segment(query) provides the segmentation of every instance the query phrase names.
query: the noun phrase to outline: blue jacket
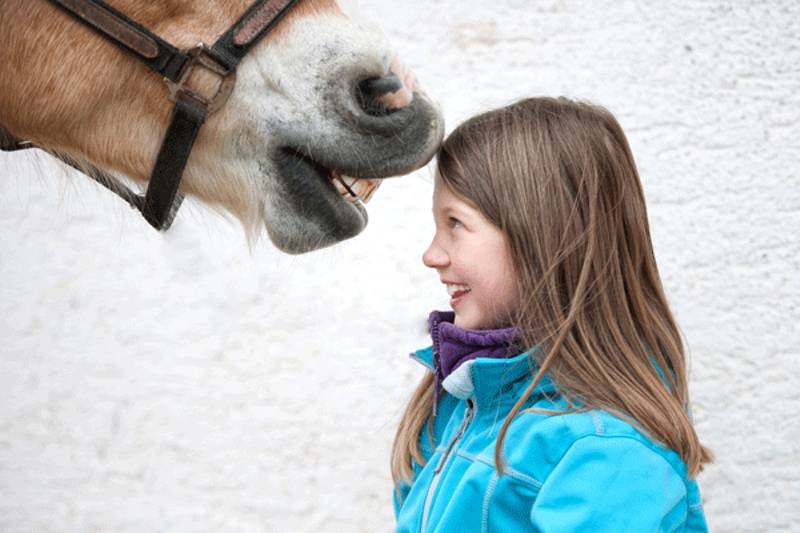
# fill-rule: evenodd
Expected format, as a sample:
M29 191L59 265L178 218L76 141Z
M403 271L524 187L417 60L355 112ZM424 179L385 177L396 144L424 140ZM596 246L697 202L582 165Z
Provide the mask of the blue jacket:
M473 533L558 532L693 532L708 531L697 483L687 477L687 468L677 454L650 439L627 422L600 410L554 416L522 411L508 429L503 448L507 468L500 477L494 466L495 441L505 417L532 379L532 360L526 353L509 359L479 358L461 365L459 375L449 382L449 391L442 396L433 429L434 445L424 429L419 438L426 461L424 468L415 463L413 482L394 494L398 533ZM553 382L544 376L524 408L563 410L567 406ZM411 356L433 370L431 347L416 352Z

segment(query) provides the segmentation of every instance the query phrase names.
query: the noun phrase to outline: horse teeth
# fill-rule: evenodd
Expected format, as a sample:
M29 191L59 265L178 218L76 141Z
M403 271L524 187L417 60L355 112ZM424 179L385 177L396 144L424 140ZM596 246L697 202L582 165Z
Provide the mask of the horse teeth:
M350 196L350 192L345 188L344 184L340 178L337 177L332 180L334 186L339 194L346 198Z
M367 187L367 189L362 196L362 200L365 204L369 201L382 182L381 180L364 180Z
M360 200L365 203L369 201L380 184L380 180L361 179L339 174L334 171L332 174L334 185L339 193L348 201L353 202Z

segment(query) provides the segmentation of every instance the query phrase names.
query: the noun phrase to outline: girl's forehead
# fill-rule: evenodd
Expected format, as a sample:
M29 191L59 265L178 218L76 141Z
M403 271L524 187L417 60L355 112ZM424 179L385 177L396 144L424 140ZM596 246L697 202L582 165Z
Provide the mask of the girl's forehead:
M462 216L472 216L480 213L477 207L470 201L455 193L445 184L441 183L436 186L434 190L432 210L435 214L439 213L443 214L456 213Z

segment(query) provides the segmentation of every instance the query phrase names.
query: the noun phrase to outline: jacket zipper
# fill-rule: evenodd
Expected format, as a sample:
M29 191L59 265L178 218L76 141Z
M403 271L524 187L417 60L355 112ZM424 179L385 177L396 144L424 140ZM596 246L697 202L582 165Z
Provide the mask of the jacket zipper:
M424 533L427 524L428 516L434 493L441 478L441 474L458 442L462 439L475 414L475 408L472 400L467 400L468 405L461 424L456 432L455 436L451 439L436 466L434 470L434 474L426 495L421 526L420 533Z

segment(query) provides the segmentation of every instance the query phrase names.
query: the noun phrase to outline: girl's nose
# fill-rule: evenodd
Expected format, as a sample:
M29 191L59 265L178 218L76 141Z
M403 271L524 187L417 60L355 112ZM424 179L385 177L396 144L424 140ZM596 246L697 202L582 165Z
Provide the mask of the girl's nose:
M422 257L423 262L427 267L437 269L447 266L449 259L447 253L437 244L436 239L434 239L424 253Z

